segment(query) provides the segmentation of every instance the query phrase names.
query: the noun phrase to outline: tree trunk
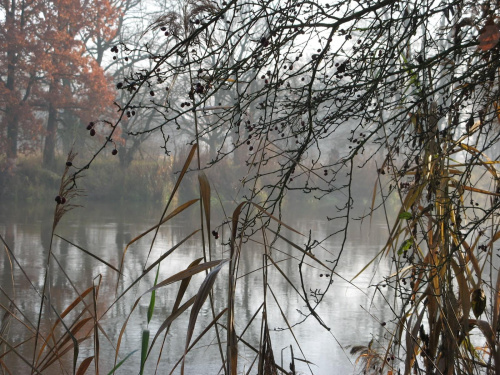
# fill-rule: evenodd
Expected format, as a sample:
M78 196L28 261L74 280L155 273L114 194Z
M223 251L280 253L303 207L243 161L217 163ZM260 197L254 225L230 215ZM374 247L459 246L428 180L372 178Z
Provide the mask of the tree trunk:
M120 146L118 155L119 155L120 166L123 168L128 168L133 160L133 154L135 150L131 149L127 149L126 147L121 147Z
M7 160L11 163L15 163L17 158L18 138L18 115L14 112L16 112L16 108L11 107L13 106L8 106L6 110L7 132L7 148L6 152Z
M216 132L212 132L207 135L208 139L207 138L207 143L209 147L209 158L208 162L211 162L215 160L217 156L217 146L218 141Z
M8 160L14 160L17 158L18 138L18 107L14 104L9 104L6 109L7 133L7 152L6 152ZM8 90L14 94L15 76L15 71L14 64L15 54L8 53L8 57L9 61L8 70L7 82L6 86Z
M49 105L49 109L47 125L47 133L45 139L43 157L43 167L50 169L54 167L55 153L56 142L57 124L57 111L51 103ZM54 88L51 84L50 92Z
M11 41L11 39L16 32L15 27L15 22L14 17L16 4L13 0L11 6L11 11L7 11L6 16L7 34L10 36L7 48L7 58L8 62L6 86L7 90L14 94L15 94L15 69L18 58L14 45ZM11 103L6 106L5 117L7 124L7 146L6 155L9 163L15 163L17 158L18 138L18 110L17 105Z

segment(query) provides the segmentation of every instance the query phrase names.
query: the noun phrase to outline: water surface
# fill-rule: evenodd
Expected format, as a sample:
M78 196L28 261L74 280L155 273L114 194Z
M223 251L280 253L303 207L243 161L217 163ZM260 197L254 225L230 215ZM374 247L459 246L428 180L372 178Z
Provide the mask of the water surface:
M314 364L296 361L298 373L330 374L353 373L355 358L349 355L349 345L367 345L373 337L383 337L386 329L380 323L392 318L381 294L372 286L389 273L388 261L377 262L351 284L347 282L373 258L384 244L388 228L382 223L360 226L359 222L353 222L335 275L330 279L324 268L310 260L302 267L304 284L310 298L323 292L331 281L331 287L316 311L330 331L326 330L312 316L298 326L308 308L293 288L302 291L298 266L302 253L283 240L274 243L270 255L294 286L274 267L269 267L266 307L275 361L289 369L291 345L296 358L304 358ZM39 293L43 286L52 225L53 206L5 206L0 212L0 233L13 251L25 274L14 263L12 276L10 260L3 249L0 258L0 283L22 312L18 317L28 325L36 326L40 300ZM137 235L158 223L163 208L159 206L93 203L68 213L56 228L57 234L118 268L126 244ZM54 258L51 263L49 282L51 302L59 314L77 297L74 287L81 293L102 277L98 299L99 315L103 314L115 299L116 272L67 242L54 238L52 245ZM272 240L272 234L268 232L265 240L261 233L243 245L235 300L237 333L241 334L258 309L254 322L246 329L243 339L250 344L258 346L261 330L263 294L263 242ZM118 289L119 294L142 273L146 260L148 265L200 227L198 206L194 205L190 212L181 215L162 227L149 256L152 233L130 247L125 259L122 277ZM103 332L99 333L100 372L106 373L113 367L115 348L120 330L136 299L154 284L155 271L148 274L103 316L100 321ZM120 350L120 358L141 347L142 330L148 328L153 337L165 318L170 314L178 289L178 283L159 290L152 320L147 324L149 295L143 296L127 324ZM339 228L316 211L303 209L287 212L283 221L307 236L301 236L284 228L280 233L303 248L310 231L312 238L322 239ZM220 369L220 357L215 331L211 330L187 357L186 374L217 374ZM159 281L184 269L195 259L203 256L201 234L195 234L160 264ZM183 353L189 314L189 309L175 321L164 344L158 373L168 373ZM313 254L326 263L335 259L341 249L342 233L321 243L324 249L316 248ZM223 267L214 286L214 310L217 314L224 308L226 299L227 267ZM26 327L14 321L2 334L14 346L31 336ZM220 239L213 239L212 259L223 259L229 257L227 245L228 229L218 228ZM239 367L241 372L251 369L255 354L250 348L239 343ZM193 338L199 334L213 318L210 305L207 301L201 310ZM19 357L11 353L2 360L18 373L26 373L27 367ZM138 373L140 359L139 350L126 363L118 373ZM153 349L146 373L153 373L163 339L163 334ZM183 301L196 293L205 275L201 274L193 277ZM71 373L71 359L63 365L55 363L43 373ZM79 360L93 354L93 341L89 339L80 345ZM33 339L19 348L19 354L31 361L33 344ZM53 311L43 322L45 331L57 318ZM223 221L220 213L211 226L219 226ZM64 321L69 325L76 314L70 314ZM5 307L10 303L3 294L0 300ZM225 331L220 327L220 335L225 341ZM293 334L286 328L293 325ZM255 363L251 372L257 372ZM235 208L228 205L227 212ZM225 317L220 322L225 325Z

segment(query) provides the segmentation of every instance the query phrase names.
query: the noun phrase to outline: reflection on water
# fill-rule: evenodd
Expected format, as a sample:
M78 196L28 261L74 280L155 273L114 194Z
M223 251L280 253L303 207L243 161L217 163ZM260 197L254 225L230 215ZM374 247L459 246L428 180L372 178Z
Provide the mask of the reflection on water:
M379 323L392 317L380 295L367 285L378 281L389 272L386 260L378 264L375 279L373 267L358 278L354 286L347 281L366 265L384 244L388 230L381 224L361 229L353 223L331 289L316 311L331 331L326 331L313 317L292 328L300 348L287 327L301 321L306 310L305 304L293 289L301 289L298 262L302 254L282 240L273 244L272 257L284 274L295 283L292 287L276 268L268 268L267 312L272 332L271 339L277 363L289 369L291 344L295 358L305 358L314 364L309 369L305 362L294 361L299 373L329 374L352 373L354 359L348 355L348 345L367 345L373 336L383 337L384 329ZM50 240L52 207L17 207L0 211L0 233L13 251L25 274L14 264L13 284L11 277L11 260L3 249L0 258L0 284L23 314L25 326L14 320L3 334L15 346L29 337L29 330L36 326L40 300L38 293L42 289ZM135 206L131 207L94 204L68 213L57 227L57 234L118 268L124 247L134 237L156 224L161 214L162 207ZM101 315L114 300L117 275L112 269L65 241L55 238L53 245L55 262L51 263L49 277L50 299L59 314L76 298L75 287L80 293L92 285L98 275L103 276L98 297ZM243 245L236 296L236 330L239 335L244 331L244 341L258 345L261 332L261 308L263 292L262 236ZM101 318L100 347L100 371L106 373L112 368L116 343L123 323L136 299L154 283L154 271L147 275ZM148 265L197 229L199 211L195 208L191 214L186 214L163 226L149 257ZM211 331L187 357L186 374L215 374L219 372L220 360L215 331ZM162 373L170 370L183 353L189 314L188 310L174 322L164 343L161 364ZM159 276L162 280L183 269L203 254L199 235L195 235L162 262ZM149 302L149 294L142 298L128 323L120 349L121 357L140 347L142 330L147 327L146 319ZM149 252L152 234L131 246L124 263L124 274L118 289L118 294L141 274ZM305 235L311 231L313 238L322 239L336 230L329 221L319 219L317 214L303 212L287 215L290 219L284 221ZM149 325L152 338L171 310L179 287L175 284L158 291L154 315ZM305 288L310 295L325 290L329 282L328 272L310 260L305 261L311 266L302 267ZM321 244L326 250L314 249L315 256L325 261L333 260L340 251L342 236L333 236ZM223 269L214 286L214 311L218 314L225 306L227 269ZM255 355L251 348L239 343L240 371L256 370ZM193 339L212 321L212 312L208 301L202 308ZM1 359L20 373L28 372L26 364L14 353ZM222 259L228 256L227 247L220 245L229 234L220 232L221 238L215 242L213 258ZM121 373L137 373L140 361L138 352L121 368ZM162 334L153 349L147 373L153 373L163 339ZM205 275L195 275L187 291L184 301L196 293ZM93 354L93 341L81 343L79 360ZM282 229L288 238L302 246L307 242L307 238ZM72 372L70 360L64 369L56 363L46 373ZM32 356L26 343L20 353L30 360ZM43 321L49 327L55 320L55 313ZM10 303L3 294L0 301L6 307ZM225 331L220 327L219 334L225 341ZM259 309L251 326L246 326ZM69 314L68 324L77 316Z

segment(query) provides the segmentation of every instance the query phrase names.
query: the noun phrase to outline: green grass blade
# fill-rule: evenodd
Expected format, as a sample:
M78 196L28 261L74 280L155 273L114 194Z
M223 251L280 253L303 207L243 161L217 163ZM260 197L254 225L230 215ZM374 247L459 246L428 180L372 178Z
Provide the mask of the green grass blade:
M146 360L148 351L150 331L148 329L144 330L143 329L142 339L141 358L140 375L143 375L144 371L144 367Z
M138 351L138 349L136 349L128 354L125 358L115 365L113 368L107 375L113 375L116 370L123 365L124 362L128 360L128 358L134 354L134 353Z

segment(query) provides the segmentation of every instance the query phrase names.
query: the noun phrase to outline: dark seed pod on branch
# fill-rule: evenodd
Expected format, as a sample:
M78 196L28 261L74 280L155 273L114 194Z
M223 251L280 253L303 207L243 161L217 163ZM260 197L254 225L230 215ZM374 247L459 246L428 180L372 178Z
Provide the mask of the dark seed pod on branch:
M474 290L471 296L471 304L472 310L476 318L480 318L478 317L484 312L486 305L486 296L483 290L481 289L477 289L475 290Z

